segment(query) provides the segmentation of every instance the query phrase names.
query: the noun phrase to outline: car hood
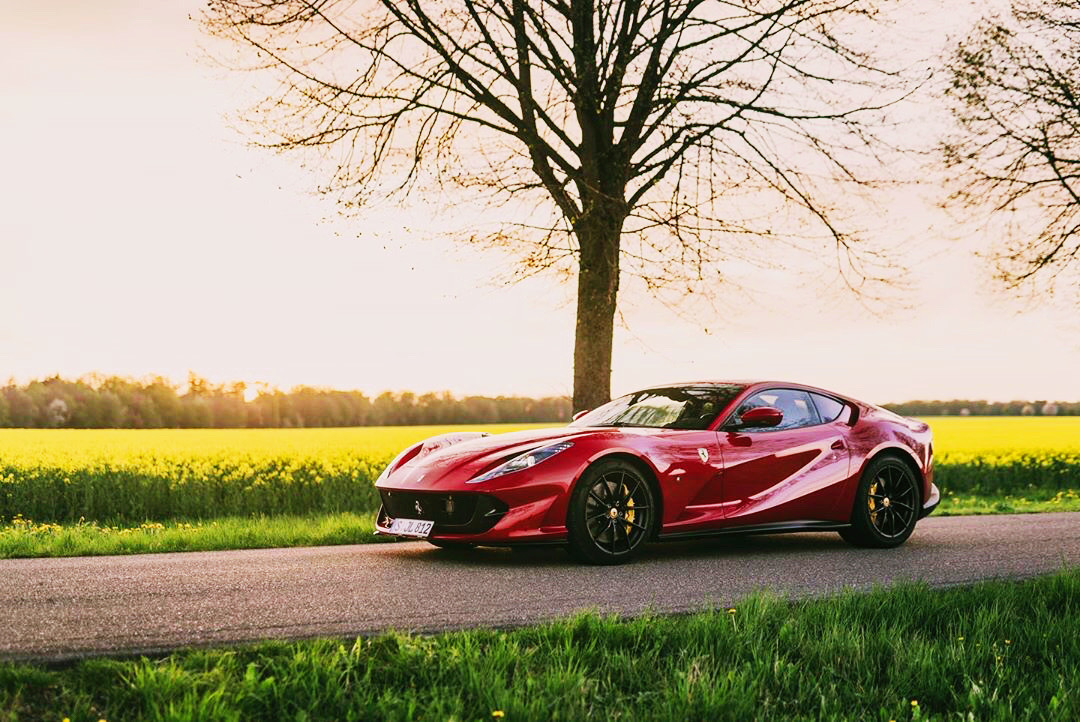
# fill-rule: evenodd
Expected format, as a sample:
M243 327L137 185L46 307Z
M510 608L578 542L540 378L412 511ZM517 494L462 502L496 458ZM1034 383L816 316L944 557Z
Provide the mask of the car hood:
M393 469L384 479L382 485L398 488L402 487L429 486L437 480L452 477L459 480L470 478L503 461L530 450L563 440L601 433L619 433L614 428L572 427L561 427L497 434L460 442L434 450L429 453L419 453Z

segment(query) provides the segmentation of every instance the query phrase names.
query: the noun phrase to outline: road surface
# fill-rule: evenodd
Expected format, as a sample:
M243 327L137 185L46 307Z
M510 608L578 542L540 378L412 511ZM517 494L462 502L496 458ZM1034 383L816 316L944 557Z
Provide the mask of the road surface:
M945 586L992 578L1022 578L1080 565L1080 513L926 518L903 548L887 551L854 549L832 532L732 538L652 545L639 561L620 567L581 567L557 549L520 553L494 549L446 553L422 542L327 547L52 559L0 560L0 659L60 660L107 654L157 653L180 647L215 645L258 640L359 636L392 628L425 632L475 626L511 627L591 609L605 613L682 612L714 605L728 605L762 587L795 597L907 580Z

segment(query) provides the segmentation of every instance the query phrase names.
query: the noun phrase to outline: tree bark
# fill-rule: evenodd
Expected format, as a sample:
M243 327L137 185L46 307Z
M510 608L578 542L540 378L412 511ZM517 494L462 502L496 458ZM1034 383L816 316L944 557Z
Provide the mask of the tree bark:
M625 215L622 205L610 201L597 204L579 219L574 228L579 246L579 263L574 361L573 412L594 408L610 400L610 385L614 316L616 310L619 275L620 238Z

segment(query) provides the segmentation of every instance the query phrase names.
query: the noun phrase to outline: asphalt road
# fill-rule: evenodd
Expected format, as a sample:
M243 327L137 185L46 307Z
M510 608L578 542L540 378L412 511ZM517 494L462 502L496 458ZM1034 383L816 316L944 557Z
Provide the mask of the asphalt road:
M175 648L260 640L362 635L389 629L431 631L476 626L515 626L590 609L606 613L679 612L729 603L764 587L792 596L816 595L846 588L917 579L942 587L989 578L1022 578L1080 564L1080 513L925 518L905 547L887 551L849 548L835 533L775 535L652 545L641 560L621 567L580 567L558 549L518 553L496 549L446 553L422 542L310 548L0 561L0 658L58 660L105 654L155 653Z

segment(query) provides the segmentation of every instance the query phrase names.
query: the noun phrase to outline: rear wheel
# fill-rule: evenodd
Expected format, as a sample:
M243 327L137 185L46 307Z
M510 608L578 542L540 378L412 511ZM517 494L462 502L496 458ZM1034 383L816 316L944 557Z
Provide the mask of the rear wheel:
M903 544L912 533L917 522L921 496L916 475L907 464L895 457L887 456L872 461L863 473L856 495L850 527L839 532L845 540L857 546L879 548L891 548Z
M575 488L569 505L568 522L569 551L580 560L595 564L615 564L625 562L637 555L652 534L657 508L653 490L646 478L633 464L619 459L599 462L587 469Z

